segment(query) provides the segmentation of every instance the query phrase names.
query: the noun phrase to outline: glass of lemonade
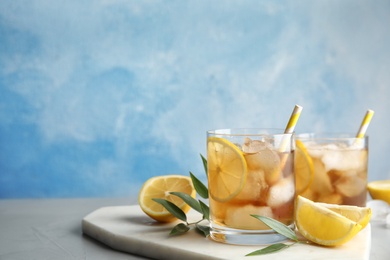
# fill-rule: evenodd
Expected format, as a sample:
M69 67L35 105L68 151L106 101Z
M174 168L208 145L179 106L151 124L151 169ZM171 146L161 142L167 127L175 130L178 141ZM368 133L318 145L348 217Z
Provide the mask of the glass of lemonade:
M233 244L270 244L282 241L287 238L276 233L262 222L251 215L258 215L272 218L292 227L294 222L293 216L295 192L294 163L294 151L295 143L293 134L284 134L284 130L280 129L221 129L207 132L208 181L210 212L210 237L215 241Z
M301 148L306 150L308 162L314 170L313 178L311 183L305 191L301 195L313 201L320 202L344 205L366 206L367 192L368 147L368 136L361 138L357 138L351 134L303 134L297 136L297 149ZM295 169L299 175L299 167Z

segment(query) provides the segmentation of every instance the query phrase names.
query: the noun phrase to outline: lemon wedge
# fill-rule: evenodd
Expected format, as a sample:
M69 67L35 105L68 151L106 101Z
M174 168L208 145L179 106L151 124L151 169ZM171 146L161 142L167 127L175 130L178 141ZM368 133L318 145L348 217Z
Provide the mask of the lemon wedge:
M160 204L152 200L152 199L156 198L165 199L173 203L181 209L186 213L190 210L190 206L189 206L180 198L176 196L170 194L169 192L182 192L187 194L194 198L196 195L196 191L193 185L190 177L178 175L167 175L163 176L159 176L153 177L147 180L143 185L139 193L138 197L138 201L141 208L147 215L156 220L160 222L170 222L176 220L176 218Z
M295 161L294 167L296 182L296 194L299 195L305 192L310 186L313 181L314 177L314 168L312 160L307 151L305 146L304 145L300 140L296 140Z
M209 137L207 141L208 169L209 187L208 187L211 198L219 202L226 202L237 196L243 188L245 184L247 176L247 165L242 151L235 145L226 139L215 137Z
M320 203L319 201L318 205L325 207L337 213L346 217L351 220L356 222L361 225L363 230L366 227L370 220L372 215L372 210L368 207L362 207L347 205L340 205L334 204Z
M301 196L298 196L296 201L295 218L296 224L299 231L305 238L317 244L328 246L336 246L344 244L353 238L368 222L371 216L371 211L364 208L347 206L345 209L344 206L335 207L334 205L325 206L324 203L317 203L305 198Z

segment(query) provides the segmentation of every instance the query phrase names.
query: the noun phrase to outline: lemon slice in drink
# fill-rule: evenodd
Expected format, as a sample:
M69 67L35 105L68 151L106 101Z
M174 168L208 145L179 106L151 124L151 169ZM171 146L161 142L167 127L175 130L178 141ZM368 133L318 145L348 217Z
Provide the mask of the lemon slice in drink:
M209 137L207 143L208 165L209 191L211 198L222 203L230 200L236 196L243 188L245 184L247 176L247 165L242 151L237 146L225 139L216 137Z
M316 203L301 196L298 196L296 201L295 218L296 224L299 231L303 236L314 243L326 246L336 246L344 244L350 240L362 229L362 225L324 206L320 203ZM365 214L370 214L367 211Z
M346 217L351 220L356 222L361 225L363 230L366 227L370 220L372 215L372 210L368 207L360 207L348 205L326 204L328 203L316 203L319 205L327 208L337 213Z
M296 140L295 162L294 167L295 174L296 180L296 194L299 195L306 191L310 186L314 178L314 169L312 160L307 151L305 146L304 145L300 140Z
M196 190L193 186L191 178L186 176L176 175L166 175L164 176L159 176L153 177L147 180L142 187L139 193L138 200L139 204L141 208L147 215L156 220L160 222L170 222L176 220L176 218L160 204L152 200L153 198L165 199L173 203L181 209L186 213L189 211L190 207L180 198L174 195L172 195L168 192L182 192L187 194L195 198L196 194Z
M390 204L390 180L382 180L378 181L375 181L368 183L367 187L370 194L373 199L382 200L383 200Z

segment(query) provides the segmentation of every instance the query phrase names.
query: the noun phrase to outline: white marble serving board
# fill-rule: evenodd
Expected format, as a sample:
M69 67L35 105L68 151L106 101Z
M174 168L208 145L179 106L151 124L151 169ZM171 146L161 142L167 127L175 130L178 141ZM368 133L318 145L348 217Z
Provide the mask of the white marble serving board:
M171 237L167 234L176 223L162 224L156 222L143 213L138 205L132 206L126 206L104 207L96 210L85 217L82 221L82 229L84 233L93 238L116 250L130 253L156 259L244 259L248 260L255 259L267 259L271 256L273 260L283 259L287 259L291 260L296 259L330 259L334 260L339 259L369 259L369 255L371 243L371 226L369 225L350 241L342 246L334 248L330 248L305 244L296 244L289 248L269 255L245 257L245 255L253 251L263 248L265 246L245 246L231 245L215 242L202 236L193 230L184 235ZM201 216L196 211L191 211L188 215L189 222L199 220Z

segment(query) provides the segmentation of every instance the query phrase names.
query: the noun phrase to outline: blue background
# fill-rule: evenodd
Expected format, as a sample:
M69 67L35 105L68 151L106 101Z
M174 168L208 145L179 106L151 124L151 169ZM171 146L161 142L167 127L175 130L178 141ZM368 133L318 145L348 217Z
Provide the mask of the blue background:
M143 182L152 176L174 173L187 175L190 170L201 179L205 178L199 154L205 154L206 129L240 127L279 127L284 128L295 104L304 106L296 132L319 131L356 132L367 109L376 110L368 132L370 139L369 180L389 179L390 127L390 1L104 1L88 1L2 0L0 7L0 198L45 197L87 197L128 196L137 193Z

